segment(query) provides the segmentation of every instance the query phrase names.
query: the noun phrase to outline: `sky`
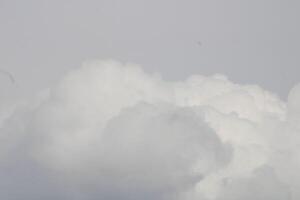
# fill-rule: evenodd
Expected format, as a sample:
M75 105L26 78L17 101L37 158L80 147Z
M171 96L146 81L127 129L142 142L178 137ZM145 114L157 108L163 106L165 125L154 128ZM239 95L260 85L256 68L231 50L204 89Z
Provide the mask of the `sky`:
M185 1L163 0L55 0L0 0L0 7L0 63L1 69L11 72L18 83L18 87L10 85L5 77L0 76L2 95L2 99L11 96L32 94L44 88L50 87L68 71L81 65L84 61L96 59L112 59L140 64L147 72L158 72L168 80L183 80L192 74L211 75L217 73L226 74L232 81L245 84L257 84L273 92L286 99L289 90L299 81L300 45L299 34L300 30L298 21L300 5L298 1L282 0L257 0L247 1L230 0L226 1L214 0L189 0Z
M286 0L205 1L137 0L46 0L0 0L0 199L27 200L100 200L300 200L300 97L299 62L299 2Z

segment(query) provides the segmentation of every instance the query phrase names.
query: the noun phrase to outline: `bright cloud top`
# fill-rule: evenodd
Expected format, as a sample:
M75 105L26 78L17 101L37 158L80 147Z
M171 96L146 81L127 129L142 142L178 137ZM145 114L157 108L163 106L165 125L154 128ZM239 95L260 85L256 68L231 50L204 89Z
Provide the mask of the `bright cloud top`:
M183 200L295 200L300 198L300 174L298 170L300 166L300 124L300 84L291 90L287 103L283 102L276 96L258 86L233 84L224 75L215 75L210 77L195 75L182 82L170 82L163 80L158 74L147 74L137 65L120 63L115 61L93 61L85 64L80 68L66 75L58 85L31 101L18 106L12 114L2 111L8 116L1 122L0 149L0 199L59 199L92 200L96 199L131 200L149 199L162 200L168 199Z

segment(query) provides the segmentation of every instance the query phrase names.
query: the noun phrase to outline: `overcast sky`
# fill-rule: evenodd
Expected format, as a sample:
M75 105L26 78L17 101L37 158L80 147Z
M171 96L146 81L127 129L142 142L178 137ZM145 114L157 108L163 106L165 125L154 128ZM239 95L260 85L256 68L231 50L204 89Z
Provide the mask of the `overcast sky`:
M229 0L225 1L217 0L98 0L0 0L0 68L12 72L17 82L17 86L10 84L4 75L0 76L2 98L16 93L29 95L53 84L69 70L80 66L83 61L94 59L113 59L141 64L147 72L160 72L164 78L171 80L181 80L194 73L208 75L216 73L226 74L233 82L257 84L286 98L287 93L294 84L299 81L300 49L300 30L299 26L300 12L300 5L299 1L283 0Z
M118 0L0 0L0 199L29 200L39 199L51 200L141 200L300 200L300 82L300 55L300 13L300 1L274 0ZM162 77L152 73L157 71Z

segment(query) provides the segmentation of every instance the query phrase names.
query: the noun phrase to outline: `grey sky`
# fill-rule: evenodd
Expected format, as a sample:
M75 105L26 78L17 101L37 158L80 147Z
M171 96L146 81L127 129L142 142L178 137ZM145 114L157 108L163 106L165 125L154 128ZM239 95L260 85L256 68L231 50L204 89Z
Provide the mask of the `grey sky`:
M257 84L278 94L285 98L290 88L299 81L300 47L299 35L300 3L296 1L286 0L185 0L180 1L169 0L27 0L0 0L0 64L1 68L14 74L18 86L13 86L4 77L0 77L1 88L1 98L7 96L31 94L56 82L67 70L79 66L83 61L91 59L104 59L109 58L141 64L149 72L158 71L167 79L183 79L189 75L195 73L208 75L216 73L224 73L232 80L236 82Z

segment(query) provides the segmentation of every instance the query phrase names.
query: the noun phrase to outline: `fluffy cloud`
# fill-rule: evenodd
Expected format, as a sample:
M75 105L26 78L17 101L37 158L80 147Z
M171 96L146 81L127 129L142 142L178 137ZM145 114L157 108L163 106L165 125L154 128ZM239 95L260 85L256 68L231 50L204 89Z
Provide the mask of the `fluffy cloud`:
M139 66L131 64L123 64L113 61L93 61L85 64L80 68L68 74L53 88L36 97L35 100L16 106L14 112L2 112L1 130L0 141L0 199L70 199L81 200L106 199L197 200L241 200L266 199L270 200L289 199L299 199L300 175L298 171L300 164L300 125L300 85L291 90L287 103L280 100L277 96L255 85L239 85L231 82L224 75L215 75L210 77L195 75L182 82L170 82L163 80L158 74L147 74Z

